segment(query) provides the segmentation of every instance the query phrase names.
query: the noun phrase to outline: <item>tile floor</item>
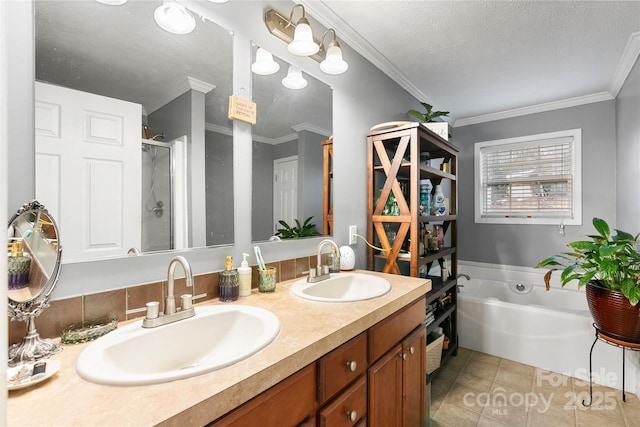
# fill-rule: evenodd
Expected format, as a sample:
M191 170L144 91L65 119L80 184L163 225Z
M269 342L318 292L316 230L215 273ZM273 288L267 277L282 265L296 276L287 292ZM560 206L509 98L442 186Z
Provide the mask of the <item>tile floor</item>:
M495 426L524 427L562 427L566 426L585 427L640 427L640 401L635 394L627 392L625 403L619 390L593 385L593 405L587 409L581 403L584 398L588 399L589 383L497 357L461 348L456 357L449 357L431 383L431 427Z

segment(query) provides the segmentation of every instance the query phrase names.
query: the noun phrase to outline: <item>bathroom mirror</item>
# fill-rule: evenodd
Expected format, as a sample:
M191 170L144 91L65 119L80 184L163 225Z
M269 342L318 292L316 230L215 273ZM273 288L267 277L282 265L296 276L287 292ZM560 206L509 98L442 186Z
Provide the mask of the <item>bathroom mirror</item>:
M297 89L286 88L281 81L289 74L289 64L274 55L273 60L279 65L279 70L269 76L252 73L253 97L257 105L257 122L253 129L253 146L252 237L254 242L268 240L281 226L277 221L282 220L293 227L297 218L301 224L310 216L319 233L323 232L323 142L332 135L332 89L326 84L302 71L302 77L307 82L305 87ZM258 47L253 46L253 61Z
M35 327L35 319L48 305L49 298L56 284L60 271L62 248L60 244L59 231L55 221L44 206L36 200L22 206L9 220L7 236L8 262L8 315L13 320L27 322L27 333L23 341L9 348L9 365L13 366L21 362L35 360L60 351L59 346L52 340L40 338Z
M154 12L162 1L129 1L121 5L110 5L91 0L78 1L40 0L34 2L36 81L138 104L142 109L140 128L135 130L134 144L140 143L132 163L139 167L134 180L123 179L124 188L137 188L136 215L128 215L103 199L103 205L114 210L107 213L103 208L98 217L103 225L105 216L124 223L112 235L136 236L133 243L96 244L88 250L76 251L75 237L67 242L63 262L70 262L127 256L127 249L134 248L144 253L229 244L233 244L232 124L227 115L228 99L232 91L232 36L230 31L191 12L196 21L196 28L189 34L172 34L160 28L154 20ZM49 135L36 100L36 195L56 217L62 230L79 224L69 213L101 200L92 190L78 191L77 183L89 180L71 179L72 186L62 179L56 193L50 190L51 164L44 161L38 148L38 137ZM65 195L78 199L75 207L57 200L65 200ZM108 182L95 186L111 196ZM132 203L117 200L123 209ZM68 171L62 159L60 171ZM120 233L127 229L134 229L132 233ZM92 218L82 218L88 222L96 221ZM112 159L98 159L107 163Z

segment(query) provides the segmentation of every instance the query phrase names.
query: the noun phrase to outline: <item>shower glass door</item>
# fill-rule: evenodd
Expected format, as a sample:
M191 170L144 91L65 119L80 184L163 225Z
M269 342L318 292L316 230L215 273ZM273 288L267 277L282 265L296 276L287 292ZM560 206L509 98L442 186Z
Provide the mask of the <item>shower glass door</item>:
M174 249L172 222L172 194L173 148L171 144L146 140L142 144L142 228L141 251L146 252L160 251Z

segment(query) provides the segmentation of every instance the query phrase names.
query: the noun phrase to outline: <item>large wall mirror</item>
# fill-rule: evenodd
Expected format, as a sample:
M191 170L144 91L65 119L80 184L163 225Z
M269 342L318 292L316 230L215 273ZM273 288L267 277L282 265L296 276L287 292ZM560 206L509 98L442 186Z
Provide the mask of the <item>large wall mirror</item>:
M154 12L162 1L130 1L116 7L95 1L37 0L35 4L36 66L36 197L48 206L63 233L79 237L77 241L66 240L63 263L126 256L130 247L144 253L199 247L232 244L234 233L232 149L232 124L227 117L228 99L232 91L232 34L213 22L196 17L196 27L190 34L176 35L161 29L154 20ZM79 103L73 96L69 102L67 89L76 94L107 97L137 106L133 111L133 128L123 125L117 112L125 110L116 104L115 113L95 112L94 104L80 104L81 109L93 111L93 115L69 125L58 120L68 108L66 102ZM86 136L96 146L70 164L54 145L65 145L73 132ZM119 140L121 132L131 137L130 147L117 157L101 157L101 153ZM40 95L51 87L62 90L62 100L58 103L57 92L43 100ZM52 179L60 175L59 183Z
M253 129L252 240L263 241L271 238L281 226L278 221L283 220L290 225L295 225L295 218L301 223L310 216L319 233L323 233L323 195L324 191L323 144L332 134L332 90L328 85L290 65L279 58L272 56L278 70L268 75L252 73L253 97L257 105L257 122ZM283 79L297 77L305 80L298 85L294 82L286 88ZM252 46L252 57L254 61L259 47Z

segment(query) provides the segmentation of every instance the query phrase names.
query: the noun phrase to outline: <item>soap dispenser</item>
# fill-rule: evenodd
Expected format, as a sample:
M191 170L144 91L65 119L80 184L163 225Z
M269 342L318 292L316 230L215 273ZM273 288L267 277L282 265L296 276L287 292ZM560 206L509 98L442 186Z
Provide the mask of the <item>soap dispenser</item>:
M8 290L23 289L29 282L29 278L31 262L31 258L26 254L24 253L23 240L15 240L12 244L12 249L7 261L8 277Z
M247 258L249 257L249 254L243 252L243 260L240 267L238 268L239 282L239 296L243 297L251 295L251 279L252 271L248 264Z
M239 275L237 270L233 268L233 257L228 255L225 259L225 270L219 273L219 300L225 302L230 302L238 300L239 288Z

